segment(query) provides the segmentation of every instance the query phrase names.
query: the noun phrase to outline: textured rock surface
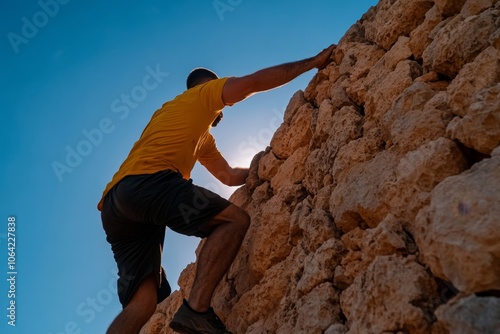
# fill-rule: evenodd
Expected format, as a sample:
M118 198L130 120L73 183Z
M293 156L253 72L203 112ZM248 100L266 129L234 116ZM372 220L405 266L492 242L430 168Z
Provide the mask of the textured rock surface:
M416 263L412 257L388 256L378 256L372 264L364 272L357 276L352 285L344 291L341 297L341 305L350 326L349 333L376 333L406 331L413 333L425 333L430 331L433 310L437 300L437 291L436 284L422 266Z
M436 312L437 321L433 329L433 333L460 333L465 334L488 333L500 333L500 302L500 298L490 297L485 297L469 296L439 307Z
M432 192L430 205L420 212L415 223L418 228L415 234L420 251L422 260L428 265L434 273L442 278L449 280L461 291L468 292L479 292L489 290L500 290L500 233L500 157L492 157L476 164L469 170L461 174L448 178L437 186Z
M233 333L323 333L327 334L366 333L499 333L500 297L500 7L500 2L492 0L382 0L347 31L339 43L329 65L317 73L308 86L294 95L286 109L283 122L274 135L268 148L255 157L247 184L232 195L231 201L245 209L253 220L237 258L216 291L212 305ZM189 290L196 266L191 263L179 278L180 289L159 305L156 313L142 330L142 334L172 334L167 324Z

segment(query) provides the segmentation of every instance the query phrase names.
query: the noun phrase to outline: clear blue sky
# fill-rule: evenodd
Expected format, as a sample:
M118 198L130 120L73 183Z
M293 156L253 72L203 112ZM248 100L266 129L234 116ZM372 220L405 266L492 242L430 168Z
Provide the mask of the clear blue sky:
M110 248L105 239L96 205L104 188L138 138L153 112L165 102L183 91L185 78L192 68L202 66L211 68L221 76L244 75L265 67L312 56L332 43L336 43L345 32L376 0L343 1L321 0L301 1L289 0L125 1L67 0L15 1L2 1L0 8L1 106L0 228L0 333L103 333L120 308L115 289L115 265ZM242 165L248 164L253 155L267 146L271 135L280 123L282 114L293 92L306 87L313 75L311 71L282 88L255 96L225 111L225 118L213 132L219 148L228 161ZM175 286L181 269L194 260L194 250L200 240L179 236L167 230L163 262L171 283ZM9 298L7 240L7 223L10 216L16 217L16 327L7 326ZM194 182L228 197L234 189L222 186L197 165L192 174Z

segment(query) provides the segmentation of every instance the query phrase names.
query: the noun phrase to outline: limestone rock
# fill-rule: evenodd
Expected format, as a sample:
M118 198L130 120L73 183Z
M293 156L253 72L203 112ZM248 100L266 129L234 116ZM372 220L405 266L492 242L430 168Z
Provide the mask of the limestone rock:
M364 25L365 31L367 38L373 41L388 51L400 36L408 36L412 30L422 23L425 17L425 13L433 6L433 2L426 0L403 0L397 1L381 0L378 5L378 11L373 21L367 21Z
M291 121L300 107L306 104L303 91L299 90L293 95L288 104L285 110L284 117L284 123L290 125Z
M432 40L431 40L429 36L432 31L441 21L441 15L437 6L433 6L425 15L425 21L410 33L410 40L409 45L411 49L412 53L416 59L420 59L423 53Z
M481 161L476 164L469 170L459 175L449 177L442 182L432 191L430 205L419 212L416 223L418 227L415 235L422 259L430 268L435 275L450 281L461 291L466 293L500 289L500 267L499 263L500 253L500 222L499 217L500 209L500 157L495 157Z
M327 99L322 102L319 108L313 134L313 138L315 142L319 144L325 141L329 138L331 127L330 123L334 113L338 111L338 109L334 107L330 99Z
M410 60L406 60L397 64L396 68L392 71L382 70L377 74L371 75L371 71L366 80L371 80L366 85L366 102L365 106L366 120L365 128L372 126L377 126L383 116L391 106L395 99L408 87L412 84L414 80L422 74L420 64Z
M456 139L469 147L474 149L479 152L486 154L490 154L492 150L500 144L500 84L497 84L496 86L480 91L473 97L472 102L467 113L463 118L459 117L454 118L447 128L447 132L452 139ZM477 133L481 133L481 136L477 136Z
M340 324L335 324L329 327L325 332L325 334L346 334L348 330L347 326L344 325L339 323Z
M155 313L150 319L146 325L142 329L141 333L156 334L160 334L162 329L163 329L165 321L165 315L161 313Z
M480 14L483 11L491 7L495 4L496 0L467 0L462 8L461 12L460 13L462 16L467 17Z
M440 14L444 16L451 16L455 14L459 13L463 5L465 4L466 0L435 0L436 6L438 9Z
M396 254L406 255L413 251L417 248L394 217L391 215L384 219L380 225L373 229L364 230L357 228L342 236L342 241L348 250L347 254L342 260L342 269L337 269L337 273L334 282L339 288L343 289L352 283L359 273L364 272L377 256Z
M400 156L395 149L383 151L375 156L372 160L356 165L345 179L339 181L330 198L330 210L338 228L345 232L364 226L375 227L391 212L407 226L410 226L417 212L428 200L429 194L433 187L448 176L460 173L465 168L466 163L458 147L451 141L443 138L439 138L422 146L416 150Z
M497 29L497 24L495 18L498 14L497 10L489 9L479 15L465 18L459 14L438 31L434 39L424 52L423 57L425 68L445 75L451 78L455 77L463 66L471 61L489 45L489 36Z
M331 183L329 176L333 162L337 153L341 147L361 136L362 128L362 116L352 107L345 107L337 111L325 100L321 105L316 126L312 140L313 145L321 146L308 155L306 165L306 172L304 184L308 190L315 191Z
M437 322L433 327L433 333L437 334L446 333L461 333L465 334L488 333L500 333L500 316L500 299L493 297L479 297L473 295L460 299L456 300L445 305L440 306L436 311Z
M426 142L432 141L445 136L446 132L446 128L453 116L448 106L446 93L442 92L437 94L428 84L417 81L405 90L394 103L390 110L386 113L382 119L382 123L388 133L386 140L403 150L414 150Z
M449 97L449 105L454 114L462 117L466 115L472 102L473 97L480 91L486 88L493 86L500 81L500 51L492 47L489 47L476 57L474 61L464 66L460 71L457 77L451 83L447 90Z
M361 43L341 43L338 48L344 52L342 61L339 65L339 75L347 75L353 81L366 76L372 67L386 52L377 45L372 45Z
M265 153L262 157L261 161L258 165L258 178L262 180L269 181L275 176L278 170L284 161L277 158L272 151L270 151Z
M274 312L280 301L283 297L289 280L287 276L287 272L284 267L284 264L280 264L270 269L265 275L261 283L255 286L249 291L242 295L238 302L232 309L228 317L227 326L233 329L237 332L244 332L249 325L265 317L270 313Z
M175 313L182 304L183 297L180 291L174 291L171 295L160 304L158 306L156 312L143 327L140 332L140 334L175 334L175 332L169 328L168 324L169 324Z
M327 241L314 253L310 253L305 259L304 272L298 283L297 289L301 292L307 295L314 288L320 284L332 280L334 268L339 264L345 249L343 244L338 240L332 238Z
M306 168L305 164L307 156L308 151L308 147L301 147L295 151L292 155L281 164L278 169L271 181L271 186L274 190L277 193L287 185L300 184L304 177L306 172Z
M308 86L304 92L304 98L315 106L320 106L324 99L328 98L328 90L331 83L337 80L339 75L340 77L339 68L332 63L325 68L319 71L313 78Z
M339 294L330 283L323 283L315 288L315 289L297 301L297 305L298 309L297 322L294 332L297 333L302 333L321 334L329 327L332 322L340 318Z
M398 64L403 61L411 58L412 54L409 44L411 38L404 36L400 36L396 42L387 53L384 54L380 60L384 65L387 68L391 70L395 70Z
M411 333L429 333L432 322L432 312L437 299L436 287L435 283L423 267L411 259L398 256L380 256L369 266L368 270L356 278L353 284L341 294L340 303L349 324L349 333L377 333L405 331Z
M252 160L249 170L249 175L246 180L245 184L249 193L255 190L258 186L262 184L262 180L258 177L259 165L260 159L264 156L265 152L259 152Z
M350 141L345 146L341 147L333 163L332 169L331 173L335 184L341 182L346 176L350 174L352 168L358 165L374 158L376 154L382 151L386 147L386 143L383 139L381 129L372 129L364 132L364 136L358 139Z
M274 196L263 206L261 216L259 220L260 223L254 231L252 241L249 247L249 263L250 269L254 276L258 277L262 277L267 269L284 259L289 253L292 247L288 244L290 213L285 201L287 195L284 190L280 195ZM293 191L292 188L288 188L287 191Z
M300 147L307 145L312 135L311 130L311 115L313 111L313 107L308 104L300 106L292 119L290 125L284 123L278 128L271 141L271 146L275 155L279 158L282 159L288 158L293 152Z
M336 240L338 235L333 220L326 211L318 209L312 209L310 214L299 218L299 227L301 230L303 238L303 247L308 251L314 253L319 248L325 245L332 239Z
M500 237L500 0L380 0L339 41L328 65L316 73L307 87L292 96L279 127L267 148L253 158L245 185L234 192L229 201L246 210L251 218L251 224L236 258L218 286L211 305L234 334L291 333L345 334L369 333L402 334L499 333ZM197 266L193 263L184 270L179 279L180 288L160 304L140 334L171 334L168 324L184 298L189 295ZM203 240L196 253L203 249Z

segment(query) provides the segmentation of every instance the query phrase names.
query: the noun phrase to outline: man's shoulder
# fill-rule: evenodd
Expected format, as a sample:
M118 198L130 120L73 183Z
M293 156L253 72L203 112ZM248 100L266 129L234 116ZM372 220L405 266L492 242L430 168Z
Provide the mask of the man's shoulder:
M220 79L215 79L205 83L199 85L189 89L180 94L175 98L171 101L181 100L185 98L188 99L202 99L208 97L212 97L219 98L225 83L228 78L218 78Z
M210 93L217 94L221 92L224 86L224 85L228 78L224 77L225 78L220 78L212 80L194 87L186 91L187 92L191 91L192 90L197 92L200 93L202 92L210 94Z

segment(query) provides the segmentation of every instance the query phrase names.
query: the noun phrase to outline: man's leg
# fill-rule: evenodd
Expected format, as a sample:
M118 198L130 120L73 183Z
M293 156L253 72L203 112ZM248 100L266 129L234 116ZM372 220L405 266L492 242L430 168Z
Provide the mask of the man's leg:
M112 323L106 333L109 334L137 334L143 326L153 314L157 305L157 301L158 281L155 274L151 274L141 282L138 288L130 301Z
M188 302L192 309L199 312L204 312L208 310L211 302L212 296L218 284L231 265L240 247L250 223L250 218L244 210L232 204L224 210L210 221L210 223L203 229L210 233L199 255L196 274Z

